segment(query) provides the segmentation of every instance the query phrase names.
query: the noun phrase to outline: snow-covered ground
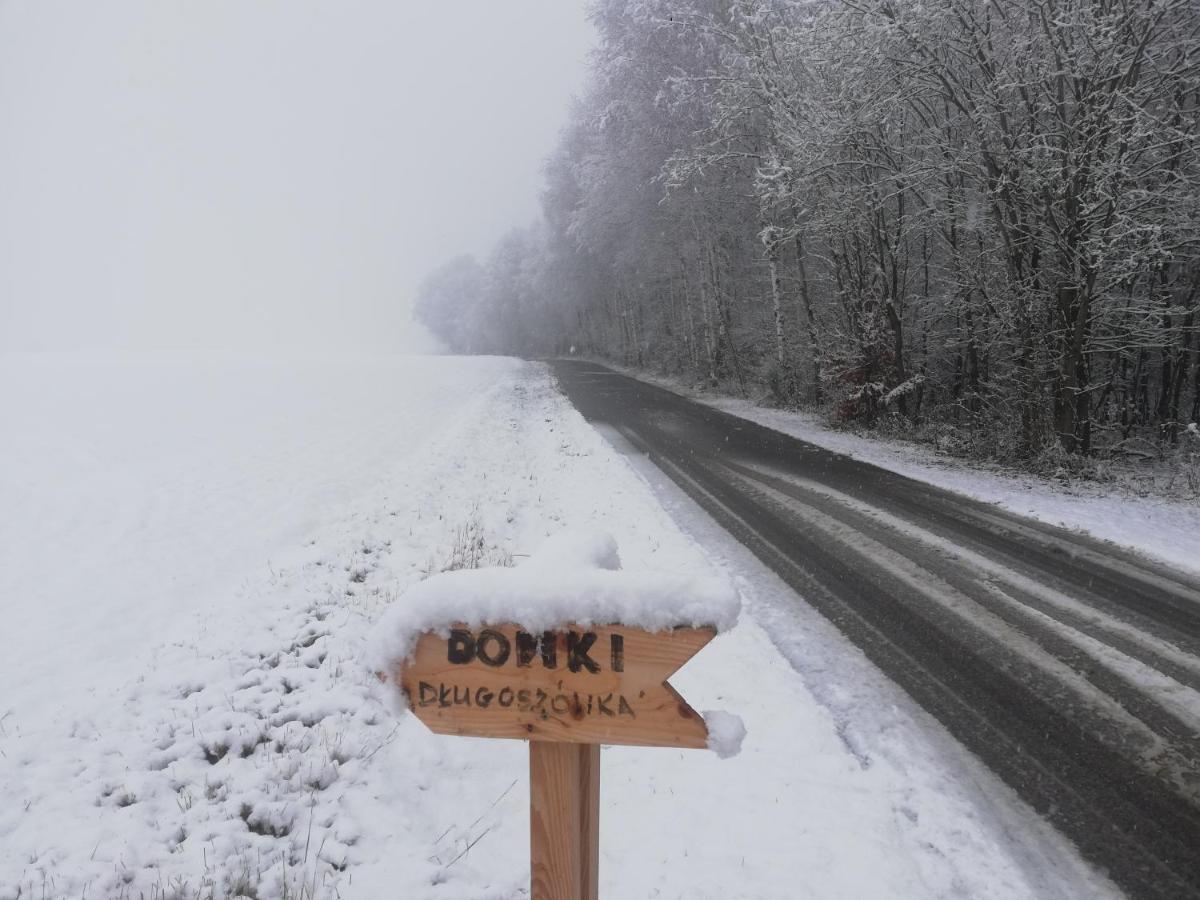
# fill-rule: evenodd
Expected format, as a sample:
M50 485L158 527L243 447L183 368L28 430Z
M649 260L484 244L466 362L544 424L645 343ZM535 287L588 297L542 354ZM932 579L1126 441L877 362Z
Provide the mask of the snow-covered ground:
M694 574L720 570L739 586L748 605L739 625L709 646L674 681L693 706L738 712L749 729L741 754L728 760L704 752L610 747L603 751L601 891L610 897L1099 897L1114 890L818 617L795 608L792 594L652 471L589 427L556 390L544 367L506 359L417 358L355 363L114 362L11 358L0 361L0 599L7 638L0 673L0 897L161 897L522 897L529 877L526 752L523 743L433 736L411 716L394 717L366 659L376 620L415 583L449 565L522 563L543 541L569 527L598 528L615 535L625 569Z
M1200 574L1200 503L1190 500L1174 501L1167 497L1140 497L1104 484L1059 484L1043 477L990 470L982 465L942 454L927 445L833 429L812 413L768 408L745 399L694 390L675 379L652 376L635 370L613 366L631 376L645 380L721 410L836 452L1051 524L1085 532L1190 571ZM1183 437L1200 457L1200 437L1189 432Z

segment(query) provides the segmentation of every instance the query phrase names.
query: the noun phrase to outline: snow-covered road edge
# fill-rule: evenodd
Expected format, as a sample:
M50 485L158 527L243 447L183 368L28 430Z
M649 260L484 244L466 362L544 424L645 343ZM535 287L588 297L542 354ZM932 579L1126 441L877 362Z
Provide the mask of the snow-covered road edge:
M930 446L832 429L812 413L774 409L756 404L751 400L709 393L689 387L676 379L651 374L601 360L596 361L626 375L673 392L681 396L848 457L1054 525L1083 532L1188 571L1200 574L1200 503L1131 496L1125 491L1093 483L1060 484L1045 477L992 471L970 461L940 454Z

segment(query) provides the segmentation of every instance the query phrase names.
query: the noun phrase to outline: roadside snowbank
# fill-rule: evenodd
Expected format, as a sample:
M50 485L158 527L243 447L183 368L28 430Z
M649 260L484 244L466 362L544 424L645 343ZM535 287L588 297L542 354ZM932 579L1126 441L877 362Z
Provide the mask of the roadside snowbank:
M1200 504L1131 496L1101 485L1081 483L1065 486L1037 476L995 472L953 457L941 455L929 446L835 430L810 413L772 409L741 398L718 396L688 388L677 381L613 365L616 370L680 394L701 403L843 455L1055 525L1084 532L1192 572L1200 573Z

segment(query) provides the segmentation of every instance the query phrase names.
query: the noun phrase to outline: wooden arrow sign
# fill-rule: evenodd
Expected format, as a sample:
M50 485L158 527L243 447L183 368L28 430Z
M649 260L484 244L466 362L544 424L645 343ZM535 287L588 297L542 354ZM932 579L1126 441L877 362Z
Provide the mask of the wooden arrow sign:
M393 673L407 694L411 709L434 733L558 742L704 748L708 737L704 721L665 680L716 636L713 628L680 628L656 633L617 625L589 627L569 626L552 631L531 632L511 623L475 629L452 625L447 636L427 632L420 637L410 660Z

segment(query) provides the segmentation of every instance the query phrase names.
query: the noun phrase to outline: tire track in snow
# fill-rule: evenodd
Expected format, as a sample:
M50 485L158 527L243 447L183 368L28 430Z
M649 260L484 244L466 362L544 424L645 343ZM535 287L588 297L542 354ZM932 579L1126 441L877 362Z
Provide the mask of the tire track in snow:
M1009 568L1024 572L1038 583L1055 587L1058 591L1086 597L1087 604L1185 651L1193 660L1200 652L1200 590L1180 575L1173 577L1151 561L1139 559L1116 548L1100 545L1082 536L1048 532L1049 526L1001 513L971 502L955 503L931 488L928 497L916 497L910 485L904 485L898 497L857 498L910 522L920 521L925 528L961 547L973 549L1004 562Z
M1035 666L1039 672L1026 677L1041 682L1052 679L1042 690L1060 697L1064 714L1079 719L1080 727L1088 727L1093 716L1102 716L1107 724L1096 735L1152 774L1164 771L1190 796L1200 797L1200 732L1200 694L1163 676L1154 696L1139 691L1153 681L1153 669L1114 651L1104 653L1105 643L1080 633L1020 601L970 570L975 568L1009 587L1009 579L1024 587L1028 580L970 551L964 551L915 526L800 479L759 475L755 478L788 513L810 521L859 556L859 565L878 568L907 584L932 605L963 618L959 626L981 643L980 653L1017 657L1007 664ZM725 461L723 466L740 475L748 468ZM1172 691L1189 695L1182 703L1163 693ZM922 553L919 544L929 543L940 553Z
M732 471L817 508L851 528L907 548L910 558L920 558L923 567L947 580L953 580L980 602L982 590L1004 601L1011 609L1024 614L1036 612L1062 626L1061 635L1083 634L1092 639L1087 645L1104 644L1136 663L1120 667L1115 673L1127 677L1131 668L1156 669L1176 683L1175 688L1185 688L1189 699L1185 704L1174 703L1191 722L1191 729L1200 728L1200 659L1163 641L1154 639L1119 617L1095 610L1063 592L1049 588L1017 570L939 536L911 522L806 479L763 468L752 463L742 464L724 460L723 464ZM1155 697L1160 702L1173 702L1161 697Z

